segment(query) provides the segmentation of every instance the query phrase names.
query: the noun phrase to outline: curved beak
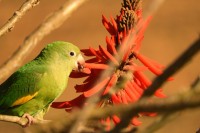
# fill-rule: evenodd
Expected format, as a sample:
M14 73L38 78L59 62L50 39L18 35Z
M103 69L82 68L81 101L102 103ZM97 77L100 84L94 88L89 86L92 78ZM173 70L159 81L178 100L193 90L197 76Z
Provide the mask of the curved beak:
M77 60L75 67L76 65L75 70L80 72L80 70L81 72L84 67L85 61L82 55L80 54L79 53Z
M75 69L74 67L72 74L74 72L75 72L74 75L76 72L80 72L86 74L90 74L91 72L91 70L90 69L85 67L85 61L82 55L80 54L79 53L77 60L77 62L75 64ZM70 75L72 76L73 74Z

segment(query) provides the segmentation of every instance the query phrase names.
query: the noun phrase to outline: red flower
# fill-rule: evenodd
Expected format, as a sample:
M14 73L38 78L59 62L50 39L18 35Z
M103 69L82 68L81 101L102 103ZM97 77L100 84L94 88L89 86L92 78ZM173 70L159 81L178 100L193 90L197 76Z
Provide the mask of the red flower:
M76 91L82 94L74 99L70 101L60 102L54 102L51 107L60 108L65 108L68 112L74 107L82 107L88 97L94 96L99 93L102 96L106 96L97 106L101 107L114 104L126 104L135 102L139 100L144 91L147 87L151 85L151 81L145 76L144 72L149 70L156 75L160 75L162 72L161 70L163 66L152 60L148 58L139 52L141 46L141 42L144 36L144 32L150 21L151 17L146 20L142 20L142 10L136 5L122 5L124 6L128 6L128 9L121 9L121 13L116 20L111 17L111 22L104 16L102 16L102 22L104 26L107 30L110 33L111 37L106 36L106 41L107 47L105 48L100 45L98 49L90 48L81 50L85 56L93 57L86 61L85 68L89 68L92 72L87 74L83 74L72 73L70 77L78 78L83 77L87 77L83 84L75 86ZM111 119L116 124L120 122L120 118L115 115L108 117L105 121L109 123ZM166 96L163 94L161 89L155 92L155 96L162 98ZM133 17L131 21L127 18L126 10L132 11L132 15L134 15L129 18ZM134 125L138 125L142 123L136 119L136 117L130 122ZM141 113L141 115L145 115L152 116L156 113ZM142 63L140 64L136 63L138 59Z

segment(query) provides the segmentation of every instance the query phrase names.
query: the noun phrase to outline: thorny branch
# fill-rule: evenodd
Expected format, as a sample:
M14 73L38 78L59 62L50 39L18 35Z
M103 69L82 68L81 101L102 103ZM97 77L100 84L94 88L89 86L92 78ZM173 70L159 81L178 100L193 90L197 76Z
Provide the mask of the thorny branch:
M0 78L0 82L4 81L8 76L12 74L15 70L21 66L24 59L32 50L38 43L41 40L47 35L57 28L63 24L63 23L72 13L74 11L81 5L88 0L70 0L65 3L64 3L62 7L56 11L50 16L40 25L36 28L36 30L31 33L25 40L23 44L18 49L1 67L0 65L0 74L1 72Z
M6 33L11 31L14 27L17 21L19 21L23 15L25 15L26 12L32 8L39 4L39 0L27 0L18 10L14 12L13 16L0 28L0 37L3 35L7 34Z

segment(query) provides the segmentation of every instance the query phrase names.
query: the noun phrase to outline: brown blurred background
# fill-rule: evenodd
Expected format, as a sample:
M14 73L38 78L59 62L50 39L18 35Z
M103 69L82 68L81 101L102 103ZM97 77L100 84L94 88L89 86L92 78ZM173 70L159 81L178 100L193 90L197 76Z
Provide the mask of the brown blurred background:
M199 37L200 29L200 0L192 0L188 1L184 0L167 0L159 9L154 16L145 34L145 39L143 40L142 53L155 60L167 66L169 64L189 46L193 41ZM88 48L88 46L96 47L100 44L105 45L105 36L108 34L101 23L101 15L103 14L107 16L114 16L119 13L121 0L91 0L82 6L59 28L43 39L38 46L31 54L27 56L25 63L33 59L41 50L45 45L53 41L58 40L68 41L77 45L81 48ZM9 33L0 38L0 65L4 63L10 56L23 42L25 37L31 33L51 12L59 8L66 0L41 0L40 4L26 14L16 25L12 32ZM164 85L164 92L169 95L185 91L192 82L200 73L200 55L198 54L192 61L174 76L175 80ZM200 109L182 111L179 115L156 133L194 133L200 126ZM11 0L0 0L0 27L10 18L15 10L17 10L24 1L22 0L15 1ZM24 131L19 125L4 122L0 122L0 133L19 133ZM70 78L70 82L66 91L58 100L68 100L76 96L73 87L78 81ZM63 110L51 109L46 116L46 119L62 119L66 112ZM154 118L144 118L141 128L144 128L149 122L154 120ZM143 5L145 11L152 0L144 0Z

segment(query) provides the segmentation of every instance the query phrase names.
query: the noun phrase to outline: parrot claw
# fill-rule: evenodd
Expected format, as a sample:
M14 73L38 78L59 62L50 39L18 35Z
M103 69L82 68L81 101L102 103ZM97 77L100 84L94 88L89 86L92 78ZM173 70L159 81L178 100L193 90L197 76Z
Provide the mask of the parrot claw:
M32 124L33 124L34 119L33 116L29 115L31 114L26 113L21 117L29 119L28 120L28 122L22 127L25 127L23 128L28 127Z

